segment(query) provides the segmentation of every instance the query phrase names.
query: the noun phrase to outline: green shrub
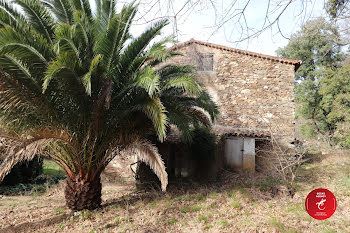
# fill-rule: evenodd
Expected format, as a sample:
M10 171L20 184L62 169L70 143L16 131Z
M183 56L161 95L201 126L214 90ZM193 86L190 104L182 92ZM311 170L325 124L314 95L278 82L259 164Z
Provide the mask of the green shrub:
M307 123L303 124L300 126L300 130L301 134L307 138L309 138L309 139L314 137L316 133L316 129L315 126L308 121Z
M15 185L21 183L27 183L32 182L35 178L41 174L42 174L43 168L43 159L39 157L35 157L33 160L29 161L25 161L17 164L13 167L11 171L4 179L1 183L0 185Z

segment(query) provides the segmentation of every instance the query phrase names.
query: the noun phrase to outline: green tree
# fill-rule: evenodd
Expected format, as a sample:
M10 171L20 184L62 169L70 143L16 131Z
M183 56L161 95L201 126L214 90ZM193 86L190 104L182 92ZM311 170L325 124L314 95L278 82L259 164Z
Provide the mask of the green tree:
M300 31L294 34L286 47L280 48L277 52L279 56L300 60L302 61L302 66L296 71L296 83L295 98L297 106L296 113L296 117L301 117L311 122L312 122L312 127L316 132L325 131L331 131L334 129L334 125L327 121L327 116L328 112L321 103L323 96L320 92L320 79L324 74L324 70L336 70L341 66L344 59L344 55L339 44L340 38L337 27L323 18L319 18L307 22Z
M149 164L161 181L163 191L167 185L167 176L163 162L157 150L147 139L154 135L162 142L166 137L166 132L170 124L175 124L185 136L195 126L209 126L217 113L217 108L204 89L195 80L192 74L193 69L185 65L161 64L174 55L165 46L170 39L166 38L153 42L168 21L162 20L152 25L137 38L132 37L129 31L138 7L134 4L125 5L120 12L116 12L116 0L96 0L96 12L92 11L88 0L17 0L13 1L23 9L19 13L14 6L0 0L0 109L2 128L3 147L7 149L8 157L0 164L0 181L18 161L30 159L37 153L51 158L64 169L67 175L65 194L67 206L73 210L92 209L101 205L101 188L100 175L109 162L124 149L139 154L139 159ZM207 111L212 119L206 116Z
M335 19L341 16L343 16L347 14L347 6L350 1L348 0L328 0L325 5L326 11L329 16L333 19Z
M338 43L340 38L337 26L329 22L327 22L325 18L318 18L314 20L307 21L300 31L292 35L290 40L286 47L281 48L276 51L279 56L294 59L301 60L302 64L296 73L296 80L299 81L309 79L313 81L317 78L317 73L320 67L324 67L335 68L339 67L340 63L345 58L341 51L341 47Z
M350 64L344 64L344 66L336 70L329 69L324 71L324 75L320 79L320 84L319 93L322 98L320 102L320 106L325 114L325 121L329 126L331 132L331 136L335 139L335 141L341 145L350 148L350 132L349 128L350 124Z

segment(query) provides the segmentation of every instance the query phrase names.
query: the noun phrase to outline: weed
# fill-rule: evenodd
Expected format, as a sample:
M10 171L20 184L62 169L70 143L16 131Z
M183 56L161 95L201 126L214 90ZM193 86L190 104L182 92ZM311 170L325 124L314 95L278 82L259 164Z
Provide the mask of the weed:
M176 219L173 217L169 219L168 222L169 225L172 225L176 223Z
M233 201L231 204L232 207L234 208L241 209L242 207L241 203L237 201Z
M183 198L184 201L191 201L197 197L192 195L186 194Z
M80 221L81 220L91 219L92 217L92 212L90 210L84 209L85 210L74 212L74 213L72 217L73 220L75 218L73 217L78 217Z
M346 190L346 191L350 190L350 176L346 174L342 174L342 176L341 174L337 180L340 180L338 181L338 185L342 190Z
M326 226L331 224L330 223L328 220L325 220L321 222L321 224Z
M204 201L205 199L205 197L201 194L197 194L195 197L196 200L199 201Z
M214 202L210 204L209 207L210 209L214 209L218 208L218 206L217 202Z
M211 198L216 198L218 195L218 193L214 192L212 193L210 193L209 196Z
M194 206L190 209L192 209L192 212L199 212L201 209L201 207L196 205L197 206Z
M119 225L121 221L119 217L117 215L115 218L115 224L118 225Z
M304 205L302 204L293 204L295 205L291 205L287 210L288 213L293 213L297 216L304 216L305 214Z
M220 222L221 228L225 228L230 224L225 220L221 220Z
M208 219L206 216L202 215L198 217L198 221L201 222L207 223Z
M236 195L236 190L230 190L227 192L227 196L231 198L234 198Z
M190 211L190 208L186 206L181 209L181 213L186 213Z
M244 211L243 215L248 216L252 215L250 214L252 213L248 211Z
M326 228L322 230L324 231L322 232L327 233L334 233L338 232L328 227L324 227Z
M285 225L281 222L275 218L274 217L269 220L269 224L273 226L275 228L281 230L285 228Z
M63 209L59 208L55 209L54 213L56 214L60 214L63 213Z
M269 224L274 227L277 231L289 233L295 233L298 231L294 228L288 227L286 226L281 222L274 217L269 220Z
M243 187L241 186L239 186L238 189L240 193L244 196L250 201L252 202L255 201L253 195Z
M155 209L157 207L158 203L158 202L159 201L155 200L151 202L150 207L151 209Z

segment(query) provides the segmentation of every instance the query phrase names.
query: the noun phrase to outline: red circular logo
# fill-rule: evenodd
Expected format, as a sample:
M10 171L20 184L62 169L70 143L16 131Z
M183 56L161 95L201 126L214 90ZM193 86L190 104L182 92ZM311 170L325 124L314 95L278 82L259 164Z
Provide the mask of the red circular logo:
M327 219L333 215L336 209L336 205L337 205L336 199L333 193L330 191L326 189L316 189L312 191L308 194L308 195L305 202L305 206L306 210L310 216L314 218L319 220L323 220Z

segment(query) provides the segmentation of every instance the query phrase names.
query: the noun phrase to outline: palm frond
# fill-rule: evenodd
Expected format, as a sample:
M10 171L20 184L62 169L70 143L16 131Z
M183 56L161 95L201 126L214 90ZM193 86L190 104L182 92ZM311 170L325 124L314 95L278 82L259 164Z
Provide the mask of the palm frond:
M30 85L29 87L23 84L26 84L20 80L16 79L8 73L1 71L0 74L0 111L2 118L6 117L5 118L9 120L2 119L2 122L11 122L13 118L18 126L19 123L24 128L30 127L37 126L37 120L44 119L48 116L52 117L54 119L56 114L54 109L43 96L40 99L41 91L39 89L36 93ZM18 116L22 116L19 119ZM21 124L22 121L25 124Z
M0 147L4 147L7 148L6 152L8 155L2 162L0 165L0 181L2 181L5 176L9 173L13 166L17 164L19 162L25 160L31 160L35 157L33 156L40 154L45 148L52 140L53 139L43 139L39 138L41 139L34 139L26 140L22 142L18 142L16 143L12 142L11 144L5 139L2 140L2 146Z
M31 31L26 32L26 36L20 33L10 26L5 27L0 29L0 54L10 53L21 59L26 60L33 62L38 59L45 65L47 65L49 60L52 56L52 52L46 41L41 35ZM37 43L32 43L33 40Z
M57 60L50 63L50 65L48 66L46 74L43 80L42 88L44 93L48 87L50 81L56 78L60 77L64 80L67 80L70 84L76 83L76 89L80 89L79 87L80 85L78 81L78 76L75 72L75 71L79 66L78 62L75 58L75 56L73 56L69 53L61 53L57 58Z
M161 182L161 185L162 191L166 191L166 189L168 182L168 176L165 170L165 167L164 162L161 157L156 146L152 145L149 141L139 139L134 142L127 147L125 151L129 151L133 154L136 154L138 159L141 161L145 162L146 164L150 166L150 167L158 177Z
M167 59L171 57L170 53L172 53L170 51L166 49L167 44L170 43L174 43L174 37L172 36L168 36L170 37L165 37L165 38L153 44L150 49L146 52L146 57L153 60L151 66L153 66L157 63L165 62Z
M193 75L182 75L184 76L176 77L171 79L161 87L163 92L168 90L172 88L179 88L184 92L190 95L194 95L195 96L199 94L201 90L200 87L195 79Z
M0 165L0 182L5 177L14 165L21 161L25 160L29 160L33 159L35 155L39 155L43 156L45 155L44 151L52 142L59 141L63 143L71 148L75 151L76 146L73 141L75 137L67 132L66 130L62 130L48 127L45 127L34 130L31 134L28 135L29 139L19 139L9 136L8 137L8 133L0 132L0 148L4 150L7 155ZM58 162L63 165L60 157L52 157ZM64 170L69 173L69 169Z
M91 7L89 1L90 0L70 0L71 3L75 11L81 11L90 19L88 20L92 20L92 14Z
M60 25L56 27L56 29L55 33L57 42L56 43L55 47L58 54L63 53L68 53L73 56L74 56L78 63L79 64L81 65L82 63L81 55L79 50L73 40L73 33L72 26L67 24L60 24Z
M161 79L161 80L164 84L169 80L175 77L183 76L185 75L189 75L193 74L195 69L193 66L188 65L184 65L166 64L168 65L164 65L157 69L157 73L160 75Z
M127 39L129 38L129 28L132 21L136 13L136 8L132 5L124 6L120 14L114 16L110 20L107 30L103 34L101 38L98 42L96 46L95 53L103 55L103 62L105 65L108 72L111 68L112 61L117 59L116 55L119 55L119 52Z
M205 90L203 89L200 93L197 100L198 104L197 106L203 109L208 112L211 118L211 121L214 122L217 117L218 113L219 115L219 110L218 106L213 100L209 93Z
M165 27L168 23L168 21L166 20L161 20L153 25L147 30L138 37L131 42L125 50L120 56L119 60L118 71L122 74L128 74L131 70L141 68L137 66L135 67L134 61L143 53L149 44L156 36L160 34L161 29Z
M73 10L70 4L70 0L44 0L43 2L50 10L54 15L58 21L58 22L63 23L72 24L73 22Z
M144 103L135 106L135 109L137 109L145 113L152 122L153 122L154 128L158 137L160 141L164 141L164 140L166 136L166 130L168 123L168 119L166 113L167 112L161 101L158 97L154 96L154 97L146 99Z
M212 123L209 115L204 109L196 107L191 107L186 110L186 114L190 117L194 125L196 125L203 124L205 127L210 128Z
M83 84L85 88L87 94L91 96L91 80L92 76L96 71L98 67L101 60L102 60L102 56L101 55L97 55L96 58L95 56L91 62L89 72L88 72L83 76L82 81Z
M148 66L149 67L147 67L139 72L140 73L135 74L135 85L141 87L151 96L152 96L156 93L155 92L159 90L159 77L152 68Z
M5 54L1 56L0 57L0 65L6 67L6 70L16 76L23 77L23 76L32 81L33 86L36 86L37 90L40 90L40 84L36 78L31 73L27 64L23 63L21 59L19 59L11 54Z
M91 46L94 45L89 43L91 39L89 34L91 29L90 28L90 22L88 22L85 16L86 15L78 14L81 12L76 12L74 19L74 25L72 25L72 30L73 34L72 36L77 44L80 44L78 43L82 41L85 43L80 43L84 46ZM81 39L83 38L84 40Z
M116 13L116 4L117 0L109 0L111 1L105 0L95 0L96 8L96 14L95 29L97 34L100 35L104 33L107 28L109 28L110 21L112 18Z
M8 4L6 0L0 0L0 27L9 26L11 26L18 29L25 26L26 22L26 20L23 16L23 15L18 12L13 6L13 5Z
M54 42L52 42L54 34L54 29L55 23L50 13L39 0L13 0L20 6L21 6L26 15L26 16L30 22L31 26L38 32L44 35L47 40L52 44Z

